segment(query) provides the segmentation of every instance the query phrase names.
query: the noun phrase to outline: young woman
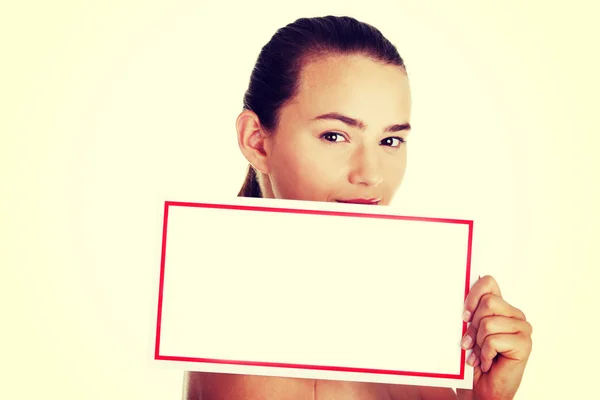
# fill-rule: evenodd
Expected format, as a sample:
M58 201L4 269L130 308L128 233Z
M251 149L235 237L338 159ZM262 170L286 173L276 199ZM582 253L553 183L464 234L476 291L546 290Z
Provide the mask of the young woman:
M375 28L350 17L330 17L301 19L279 30L261 51L244 98L244 108L237 120L238 144L250 166L239 196L382 205L389 204L403 179L407 160L407 139L410 133L411 95L405 65L395 47ZM185 398L208 400L219 399L276 400L291 399L487 399L512 399L518 389L531 349L531 327L522 312L502 299L499 287L492 277L483 277L475 283L465 302L464 320L472 322L460 346L475 351L467 363L475 368L473 391L413 386L191 372L186 373Z

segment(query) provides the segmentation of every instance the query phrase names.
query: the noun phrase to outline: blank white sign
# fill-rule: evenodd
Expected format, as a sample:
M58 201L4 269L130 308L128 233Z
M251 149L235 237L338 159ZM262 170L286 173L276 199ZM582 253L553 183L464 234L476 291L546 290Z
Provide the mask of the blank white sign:
M281 207L289 203L276 203L279 207L236 204L211 204L166 202L165 209L159 302L154 359L176 362L185 370L194 370L330 379L419 384L436 386L471 387L473 377L465 363L465 352L460 349L460 340L467 326L462 321L464 297L470 286L470 260L473 221L406 217L392 214L383 207L332 205Z

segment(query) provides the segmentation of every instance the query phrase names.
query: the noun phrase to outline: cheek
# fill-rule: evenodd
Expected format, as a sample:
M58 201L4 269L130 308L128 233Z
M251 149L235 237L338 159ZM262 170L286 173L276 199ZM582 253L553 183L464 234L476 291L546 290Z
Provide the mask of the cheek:
M273 161L270 175L275 193L278 197L302 200L312 200L325 201L334 190L341 185L344 174L339 162L327 154L323 154L317 146L297 146L293 148L279 149L277 156Z
M395 191L400 185L403 179L405 173L406 167L406 155L405 149L401 157L389 159L384 164L384 181L388 190L391 191Z

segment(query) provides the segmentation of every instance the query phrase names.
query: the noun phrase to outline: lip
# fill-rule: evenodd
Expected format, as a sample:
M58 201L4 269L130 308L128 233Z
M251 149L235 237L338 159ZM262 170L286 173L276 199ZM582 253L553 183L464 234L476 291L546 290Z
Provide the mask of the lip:
M362 199L356 199L340 200L336 200L336 202L343 203L354 204L373 205L377 205L382 200L380 199L376 199L372 198L368 199L364 199L360 198Z

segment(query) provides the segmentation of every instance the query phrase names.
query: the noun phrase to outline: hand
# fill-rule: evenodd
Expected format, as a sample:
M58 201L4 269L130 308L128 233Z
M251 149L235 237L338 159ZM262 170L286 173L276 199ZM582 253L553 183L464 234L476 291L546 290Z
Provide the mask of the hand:
M507 303L502 297L497 282L490 276L485 276L477 281L471 289L465 301L464 321L471 323L460 345L465 349L474 349L466 363L474 367L473 390L469 397L465 392L462 397L467 397L479 400L506 400L513 399L521 382L522 378L532 347L532 326L527 322L523 312Z

